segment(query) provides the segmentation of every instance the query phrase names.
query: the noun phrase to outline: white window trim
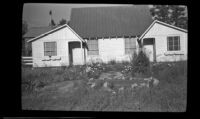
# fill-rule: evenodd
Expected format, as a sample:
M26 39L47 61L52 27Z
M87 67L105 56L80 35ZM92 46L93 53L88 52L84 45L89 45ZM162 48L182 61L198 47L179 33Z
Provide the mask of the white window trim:
M44 52L44 57L47 57L52 56L50 57L54 56L57 56L57 43L56 41L46 41L48 42L43 42L44 51L43 54ZM56 55L45 55L45 43L55 43L55 53Z
M98 50L89 50L89 49L88 47L87 55L90 56L99 56L99 39L94 39L98 41L97 42ZM89 54L89 51L98 51L98 54L97 55L93 55ZM87 45L89 40L90 42L90 40L91 39L87 40Z
M167 52L178 52L176 53L181 52L181 48L182 50L181 46L181 42L180 39L181 41L181 36L179 35L169 35L166 37L167 43ZM169 43L168 45L169 41L168 43L168 37L175 37L178 36L179 38L178 42L179 46L179 50L169 50ZM174 40L173 39L173 41L174 41Z

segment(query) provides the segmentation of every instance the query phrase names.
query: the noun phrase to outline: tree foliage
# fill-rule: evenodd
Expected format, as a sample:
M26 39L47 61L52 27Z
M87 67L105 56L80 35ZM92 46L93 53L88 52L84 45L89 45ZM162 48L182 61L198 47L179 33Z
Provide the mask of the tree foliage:
M164 22L181 28L187 29L188 26L187 25L188 18L187 15L187 8L186 6L176 5L152 5L154 6L150 9L151 15L152 13L153 18Z
M50 17L51 15L51 20L49 24L49 26L56 26L56 24L54 20L52 18L52 10L50 10L49 13Z
M135 76L137 74L148 75L150 72L150 61L148 57L145 53L145 52L141 50L138 54L136 53L134 53L132 57L133 57L131 61L132 69L131 67L132 71L132 75Z
M59 22L58 25L63 25L67 23L67 20L66 20L62 18Z
M28 26L27 22L23 20L22 23L22 37L28 30Z
M56 24L54 20L52 19L50 23L49 22L49 26L56 26Z

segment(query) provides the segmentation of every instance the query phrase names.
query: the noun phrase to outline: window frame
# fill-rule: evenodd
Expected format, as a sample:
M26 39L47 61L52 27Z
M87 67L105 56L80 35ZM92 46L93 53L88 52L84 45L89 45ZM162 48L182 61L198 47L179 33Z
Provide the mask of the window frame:
M91 56L94 55L95 56L99 55L99 40L98 39L89 39L88 41L87 39L88 50L87 54ZM95 49L90 49L90 46L88 46L92 44L94 46L92 47L97 46L97 48ZM97 44L93 43L88 43L92 41L92 40L94 40L96 43ZM93 52L93 53L92 54L92 52ZM95 52L97 53L94 53Z
M167 51L181 51L181 45L180 40L180 36L176 35L176 36L167 36ZM175 40L176 37L178 38L177 41L178 39L178 43L176 46L175 42L176 38ZM171 39L170 40L170 38L171 38ZM172 43L172 44L171 45L171 43Z
M133 41L132 42L134 42L133 38L131 37L126 37L124 38L125 48L125 55L129 55L133 53L130 52L132 49L134 54L134 52L136 49L136 42L135 44L129 45L131 44L131 38ZM132 47L131 48L132 45L134 46ZM129 44L128 46L126 45ZM128 40L128 44L127 42Z
M50 42L43 42L44 45L44 56L49 56L50 58L51 56L57 56L57 42L56 41L50 41ZM50 46L48 46L48 47L50 47L50 48L48 48L48 50L47 50L47 44L49 43L49 44L51 44ZM53 48L51 46L54 46L54 45L51 44L51 43L55 43L55 48ZM51 49L49 50L49 49Z

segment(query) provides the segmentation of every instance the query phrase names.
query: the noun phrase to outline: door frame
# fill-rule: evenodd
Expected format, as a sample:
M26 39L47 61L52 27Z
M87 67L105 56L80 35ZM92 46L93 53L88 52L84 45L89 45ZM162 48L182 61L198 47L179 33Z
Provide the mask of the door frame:
M156 57L156 47L155 38L153 37L148 37L150 38L145 38L141 39L143 40L142 42L144 47L146 45L148 44L145 44L144 45L144 40L152 40L153 40L151 44L150 42L148 45L149 45L153 45L153 62L157 62Z

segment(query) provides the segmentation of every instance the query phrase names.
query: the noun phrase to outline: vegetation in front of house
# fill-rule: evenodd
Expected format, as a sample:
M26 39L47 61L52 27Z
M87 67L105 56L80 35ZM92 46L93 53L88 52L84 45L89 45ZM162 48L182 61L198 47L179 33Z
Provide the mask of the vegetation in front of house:
M27 67L22 69L22 90L23 94L22 99L22 109L45 110L76 110L99 111L186 111L187 79L187 62L161 63L149 63L145 58L141 58L144 54L138 54L131 62L124 62L120 63L109 62L108 64L102 63L94 63L82 66L74 66L55 68L36 68L32 69ZM142 79L144 79L144 75L148 74L150 72L151 76L159 81L158 85L149 85L152 83ZM134 69L133 66L138 67ZM137 61L140 64L136 64ZM139 76L137 68L139 70Z

